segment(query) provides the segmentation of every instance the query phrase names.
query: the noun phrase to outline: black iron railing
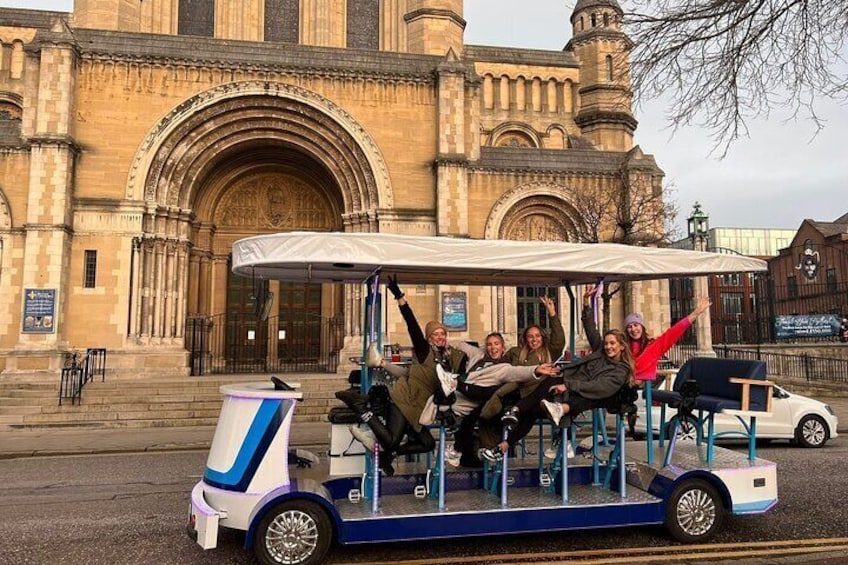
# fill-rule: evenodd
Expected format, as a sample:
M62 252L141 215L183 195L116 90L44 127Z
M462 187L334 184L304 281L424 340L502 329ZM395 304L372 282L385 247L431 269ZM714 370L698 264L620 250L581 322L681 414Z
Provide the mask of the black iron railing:
M278 316L263 320L251 314L229 313L213 316L188 318L186 326L186 347L190 354L191 375L278 372L282 373L301 372L335 372L339 362L339 353L344 343L344 328L342 317L326 318L310 315L305 315L289 318Z
M64 366L61 370L59 394L58 402L61 407L64 399L71 399L72 405L81 403L83 387L97 376L101 376L101 382L105 382L106 362L106 348L89 348L84 355L76 351L67 353Z
M816 382L848 384L848 360L813 356L805 353L799 354L787 354L762 351L758 348L746 349L732 348L725 346L716 346L714 351L718 357L732 359L761 360L766 362L768 374L786 377L803 379L809 382ZM696 347L687 345L677 345L670 350L667 356L675 365L680 366L688 359L696 355Z

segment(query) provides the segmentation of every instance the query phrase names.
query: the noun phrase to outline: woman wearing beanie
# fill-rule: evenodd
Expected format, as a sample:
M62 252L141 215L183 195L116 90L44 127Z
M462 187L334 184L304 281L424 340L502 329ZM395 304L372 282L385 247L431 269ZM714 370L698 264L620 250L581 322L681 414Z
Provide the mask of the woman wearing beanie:
M707 311L711 304L709 298L702 297L693 311L656 338L650 338L647 333L642 316L638 313L631 313L626 316L624 326L631 352L635 360L635 371L632 386L641 387L644 382L648 380L652 381L656 379L657 365L660 359L685 333L703 312ZM628 416L628 425L631 437L639 439L635 431L636 414Z

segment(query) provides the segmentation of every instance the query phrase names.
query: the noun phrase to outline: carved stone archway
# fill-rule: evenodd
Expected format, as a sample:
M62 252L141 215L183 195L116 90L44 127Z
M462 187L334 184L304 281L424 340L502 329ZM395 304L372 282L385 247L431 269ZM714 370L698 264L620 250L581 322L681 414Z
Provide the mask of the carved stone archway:
M346 111L320 95L296 86L272 82L250 81L222 85L198 94L173 109L154 126L136 154L127 183L127 198L146 201L142 230L133 247L133 274L128 337L131 343L182 346L186 314L202 311L196 309L202 290L197 282L209 277L202 270L217 268L202 261L220 262L228 251L215 234L219 231L218 221L234 223L233 216L215 216L227 187L233 186L234 175L267 174L285 175L288 170L312 177L289 176L289 180L301 178L300 195L306 187L322 187L325 203L337 219L330 228L351 231L378 231L378 210L392 207L392 195L387 166L374 140ZM244 226L243 235L279 230L284 223L279 193L265 187L261 204L257 199L253 212L271 222L265 229ZM230 206L231 213L248 214L246 208L238 212Z
M518 186L504 193L493 206L487 219L485 230L485 239L501 239L531 241L575 241L580 230L576 228L582 221L579 214L570 203L567 187L546 182L533 182ZM496 287L492 293L492 310L494 314L496 329L505 335L513 343L517 343L518 326L516 314L517 300L514 292L506 292L503 287ZM561 294L560 305L565 300ZM565 327L567 337L570 329Z

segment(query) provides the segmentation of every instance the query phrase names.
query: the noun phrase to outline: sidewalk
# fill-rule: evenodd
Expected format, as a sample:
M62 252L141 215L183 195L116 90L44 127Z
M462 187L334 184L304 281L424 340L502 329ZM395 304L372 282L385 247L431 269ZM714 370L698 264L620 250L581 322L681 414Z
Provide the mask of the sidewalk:
M185 450L208 450L214 433L214 425L191 427L129 428L97 429L50 429L7 431L0 432L0 459L40 456L82 454ZM295 421L291 429L290 447L327 447L329 443L330 424L326 422L299 423ZM848 435L848 397L818 398L831 406L839 419L838 433Z
M215 431L214 425L188 427L84 429L0 431L0 459L41 456L163 451L182 450L208 450ZM329 446L330 424L326 422L294 423L291 429L290 447Z

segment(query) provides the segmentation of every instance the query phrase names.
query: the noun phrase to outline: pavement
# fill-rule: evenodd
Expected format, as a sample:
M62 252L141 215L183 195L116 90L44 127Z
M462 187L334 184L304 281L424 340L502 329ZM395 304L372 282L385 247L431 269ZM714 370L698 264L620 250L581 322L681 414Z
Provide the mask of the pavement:
M208 450L215 432L214 426L193 426L186 427L128 428L86 429L79 428L0 431L0 459L42 456L188 450ZM290 447L329 447L330 424L326 422L313 422L299 423L296 415L291 430ZM831 405L839 419L839 434L848 434L848 397L817 398Z

